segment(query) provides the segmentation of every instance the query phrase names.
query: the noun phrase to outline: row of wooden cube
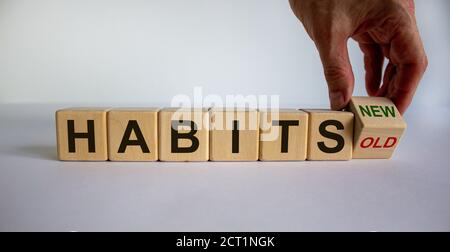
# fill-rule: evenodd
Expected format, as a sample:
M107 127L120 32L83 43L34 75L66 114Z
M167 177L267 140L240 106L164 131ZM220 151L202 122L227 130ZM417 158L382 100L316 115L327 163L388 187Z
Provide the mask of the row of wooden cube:
M132 161L225 161L316 160L348 160L354 158L390 158L406 126L394 104L386 98L362 97L353 97L348 111L284 109L274 111L261 111L255 110L214 108L210 109L148 108L124 108L116 109L94 108L73 108L58 110L56 114L57 142L59 160L87 161L91 160Z

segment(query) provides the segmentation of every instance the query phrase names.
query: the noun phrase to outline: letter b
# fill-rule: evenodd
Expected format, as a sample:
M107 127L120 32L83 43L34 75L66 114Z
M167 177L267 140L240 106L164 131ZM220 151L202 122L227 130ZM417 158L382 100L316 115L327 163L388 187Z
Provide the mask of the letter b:
M199 141L197 137L194 136L197 132L197 126L194 121L186 120L173 120L171 123L172 127L171 128L171 152L174 153L190 153L194 152L198 149L199 145ZM191 141L191 146L185 147L180 147L179 144L179 139L187 139ZM181 133L177 130L179 126L190 126L190 131L186 133Z

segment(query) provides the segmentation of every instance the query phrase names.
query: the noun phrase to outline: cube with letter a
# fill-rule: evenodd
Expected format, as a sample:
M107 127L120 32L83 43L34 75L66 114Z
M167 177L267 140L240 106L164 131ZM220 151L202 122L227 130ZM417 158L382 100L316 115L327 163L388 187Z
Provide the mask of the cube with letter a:
M109 160L114 161L154 161L158 160L158 113L159 109L155 108L116 108L108 111L108 152Z
M391 157L395 149L398 145L401 136L406 128L406 124L393 102L387 98L381 97L352 97L349 107L349 110L354 113L355 117L354 147L353 158L357 158L362 159L366 158L377 159L387 159Z

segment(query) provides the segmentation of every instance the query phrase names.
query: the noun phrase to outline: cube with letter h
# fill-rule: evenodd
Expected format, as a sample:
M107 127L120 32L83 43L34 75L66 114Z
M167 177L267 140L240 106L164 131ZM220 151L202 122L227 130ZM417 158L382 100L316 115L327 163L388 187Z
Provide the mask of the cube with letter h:
M401 136L406 128L406 124L403 120L401 115L392 101L387 98L381 97L352 97L349 107L350 111L354 113L355 117L354 147L353 158L372 158L387 159L391 157L399 142Z
M56 111L57 146L59 160L74 161L104 161L108 159L107 146L107 109L103 108L69 108Z

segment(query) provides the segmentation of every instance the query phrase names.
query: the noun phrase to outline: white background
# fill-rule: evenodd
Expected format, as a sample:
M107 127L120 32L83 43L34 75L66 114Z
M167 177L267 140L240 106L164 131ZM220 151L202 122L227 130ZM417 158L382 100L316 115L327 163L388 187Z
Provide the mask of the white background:
M408 128L391 160L353 160L345 162L261 162L237 163L217 162L198 163L132 162L60 162L56 157L54 113L56 109L72 104L91 105L155 104L168 105L175 94L192 95L194 86L203 86L204 95L253 94L281 95L280 99L282 106L328 106L328 96L320 62L314 47L290 9L287 0L160 0L156 1L44 0L0 0L0 104L0 166L0 231L306 231L450 231L450 135L450 76L449 72L450 2L444 0L416 1L418 21L430 62L428 70L411 108L405 116ZM356 75L356 94L364 95L362 57L355 43L349 42L350 52Z
M328 96L320 62L315 48L299 22L292 13L287 0L134 0L130 1L78 0L0 0L0 102L27 103L71 103L115 105L125 103L138 103L168 105L175 94L192 95L194 86L202 86L204 94L217 94L222 96L239 93L244 95L255 94L280 95L281 106L328 106ZM429 68L412 107L450 105L450 67L450 4L447 0L416 1L418 23L430 61ZM360 49L351 41L349 46L356 77L355 94L364 95L364 73Z

